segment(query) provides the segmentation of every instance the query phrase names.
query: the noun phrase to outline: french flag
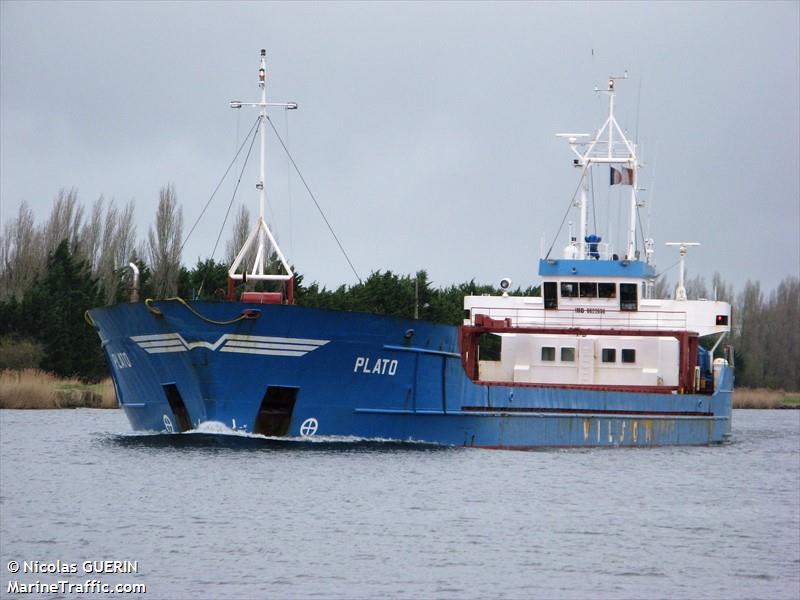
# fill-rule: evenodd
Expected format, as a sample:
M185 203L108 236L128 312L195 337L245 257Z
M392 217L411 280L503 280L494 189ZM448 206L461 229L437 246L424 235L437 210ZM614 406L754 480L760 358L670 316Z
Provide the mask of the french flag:
M629 168L615 169L612 165L610 168L610 185L633 185L634 173L633 169Z

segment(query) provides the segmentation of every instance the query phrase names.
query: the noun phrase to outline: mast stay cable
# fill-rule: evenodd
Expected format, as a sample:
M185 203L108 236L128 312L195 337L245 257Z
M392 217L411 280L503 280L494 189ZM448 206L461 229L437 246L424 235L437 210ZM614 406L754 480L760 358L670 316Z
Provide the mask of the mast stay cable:
M364 283L353 265L353 264L332 227L325 214L298 167L294 159L269 116L266 118L288 157L291 163L305 187L308 193L312 199L329 230L339 247L354 274L360 283Z
M245 169L247 165L256 137L254 132L262 117L259 115L248 137L252 135L252 139L246 155L235 186L221 226L213 249L211 255L212 261L215 254L224 229L239 186ZM205 274L198 291L198 297L202 290L207 276ZM245 142L248 140L245 137Z
M188 233L181 244L179 252L182 252L183 248L195 229L229 172L245 145L247 140L256 128L260 117L257 117L251 129L240 146L208 200Z
M573 205L575 198L583 183L589 163L587 162L583 167L579 181L575 191L569 202L568 206L561 223L554 237L553 241L544 258L548 259L553 248Z

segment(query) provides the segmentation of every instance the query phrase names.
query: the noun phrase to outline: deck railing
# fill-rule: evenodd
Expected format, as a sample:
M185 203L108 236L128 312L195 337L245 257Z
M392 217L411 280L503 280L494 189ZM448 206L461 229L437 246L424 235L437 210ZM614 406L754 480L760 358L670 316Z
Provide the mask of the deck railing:
M571 310L547 310L537 307L490 307L472 306L470 314L470 322L474 325L476 315L480 314L498 320L511 319L511 326L522 327L582 328L591 329L624 329L677 331L686 329L687 321L686 311L652 311L648 310L624 311L605 308L576 307Z

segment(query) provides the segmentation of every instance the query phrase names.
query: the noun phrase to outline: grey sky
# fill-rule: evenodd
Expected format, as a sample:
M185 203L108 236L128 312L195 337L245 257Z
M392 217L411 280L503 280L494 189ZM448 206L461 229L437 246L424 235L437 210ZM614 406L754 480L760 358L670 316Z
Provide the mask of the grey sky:
M3 1L0 7L0 221L7 222L26 199L41 223L60 187L76 187L85 206L102 194L122 202L135 199L139 239L153 221L160 186L173 181L189 229L256 116L252 111L228 109L229 99L257 100L258 49L267 48L270 100L296 100L301 108L287 116L290 148L362 277L379 268L408 273L425 267L437 285L474 279L487 283L508 275L521 285L537 282L536 265L543 233L550 244L578 181L567 145L552 134L563 131L591 131L602 123L606 100L591 90L627 68L631 77L618 85L619 121L633 134L637 129L641 153L648 166L639 177L652 197L650 220L660 270L678 258L663 242L686 239L704 244L690 253L689 274L719 272L739 290L748 278L771 290L783 277L800 273L800 12L798 3L404 3L44 3ZM289 258L306 277L332 287L355 279L301 185L272 139L267 183L271 208L268 215ZM184 250L184 264L209 256L231 195L234 178L229 178ZM603 189L597 200L598 232L608 240L607 214L614 223L612 241L617 241L618 192ZM247 171L237 198L256 214L255 169ZM286 113L272 113L282 134L286 133Z

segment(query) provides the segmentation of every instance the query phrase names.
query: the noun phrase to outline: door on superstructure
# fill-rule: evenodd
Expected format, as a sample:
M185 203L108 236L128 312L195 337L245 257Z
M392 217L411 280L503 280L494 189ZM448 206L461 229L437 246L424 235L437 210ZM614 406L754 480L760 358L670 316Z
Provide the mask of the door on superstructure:
M594 384L594 365L595 361L594 354L594 339L583 337L578 339L578 383L588 385Z
M543 286L544 304L544 309L558 309L557 282L544 282Z
M620 311L638 311L638 285L630 283L620 283Z

